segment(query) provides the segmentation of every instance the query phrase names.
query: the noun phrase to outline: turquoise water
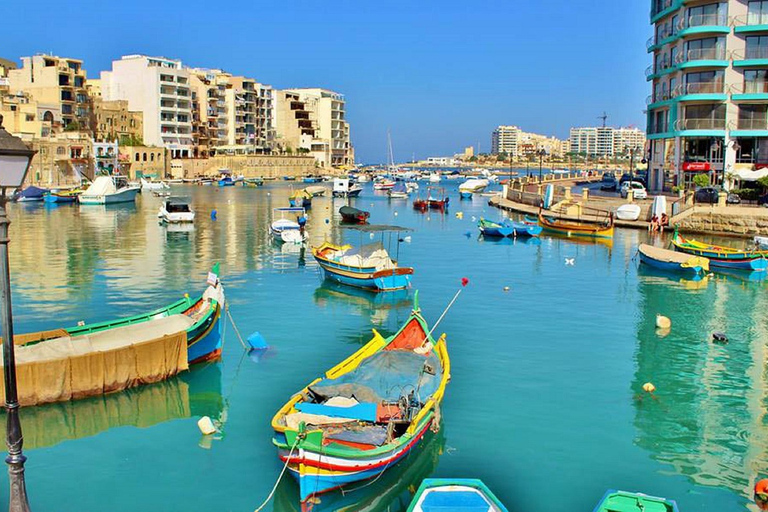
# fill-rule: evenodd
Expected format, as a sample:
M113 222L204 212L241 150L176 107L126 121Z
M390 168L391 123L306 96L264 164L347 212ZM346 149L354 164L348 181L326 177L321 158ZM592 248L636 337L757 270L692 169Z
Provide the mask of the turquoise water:
M483 197L460 201L453 181L448 214L413 212L408 201L391 201L368 188L352 205L371 211L371 221L412 227L411 242L400 245L400 262L416 267L413 282L427 320L434 322L466 276L471 282L437 330L447 333L453 369L443 408L443 428L420 451L373 483L345 495L323 496L320 509L403 510L423 477L481 477L512 511L590 511L608 487L676 498L683 512L746 510L754 481L768 472L766 409L768 338L766 283L744 273L690 282L639 269L632 257L645 232L618 230L612 245L544 237L540 240L491 242L478 239L473 217L500 218ZM126 511L149 510L249 511L255 509L270 491L281 469L271 442L270 418L288 397L370 339L371 327L389 334L407 317L414 292L374 296L323 283L309 251L274 245L266 233L272 207L287 205L288 185L280 182L257 189L178 186L172 192L190 198L199 215L193 231L179 232L157 225L156 212L161 200L146 194L130 207L11 205L11 259L16 333L140 313L204 289L207 270L218 260L232 314L243 336L259 330L272 348L260 358L246 356L228 324L222 362L201 366L168 382L105 397L22 410L28 487L34 510ZM367 236L337 228L339 199L315 198L309 224L312 243L344 240L358 245ZM287 477L277 489L273 510L299 510L297 486ZM223 422L222 435L203 440L195 423L204 414ZM674 326L665 338L655 332L655 313L669 315ZM710 342L712 331L726 331L731 343L717 346ZM643 383L656 384L655 398L642 392ZM0 501L7 499L7 483L0 482ZM208 214L216 207L218 221Z

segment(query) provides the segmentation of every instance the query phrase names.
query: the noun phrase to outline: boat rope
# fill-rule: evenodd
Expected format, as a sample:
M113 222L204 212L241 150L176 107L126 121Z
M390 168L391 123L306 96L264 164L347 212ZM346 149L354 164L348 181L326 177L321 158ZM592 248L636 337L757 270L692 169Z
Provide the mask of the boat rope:
M297 436L280 473L271 491L263 503L259 507L255 509L255 512L259 512L270 502L274 495L280 482L281 481L290 462L295 449L299 442L301 438L300 436Z
M227 303L226 307L226 311L230 321L231 322L234 329L237 337L244 349L247 351L248 349L247 345L244 342L239 330L236 325L229 308L229 304Z
M422 344L426 342L431 336L434 331L452 306L459 296L463 289L463 285L456 293L431 329L424 339Z

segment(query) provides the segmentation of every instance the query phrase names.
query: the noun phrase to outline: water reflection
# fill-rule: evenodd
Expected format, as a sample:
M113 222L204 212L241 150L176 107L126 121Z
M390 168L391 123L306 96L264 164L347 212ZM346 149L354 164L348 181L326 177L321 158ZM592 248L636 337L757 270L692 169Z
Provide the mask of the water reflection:
M763 282L747 282L741 287L728 286L729 277L705 278L698 282L654 276L649 270L642 270L638 284L641 299L635 374L631 388L636 395L635 410L636 443L650 452L656 460L672 465L676 471L691 478L696 484L728 488L747 498L751 498L751 485L768 467L768 425L765 420L768 401L768 381L765 370L768 353L768 322L765 316L768 300ZM663 339L655 333L655 317L658 312L672 319L672 329ZM712 343L712 333L720 331L730 336L730 343L722 345ZM640 390L645 382L652 382L657 388L655 400Z
M354 310L358 316L370 317L371 323L378 325L384 325L389 319L391 311L409 313L412 307L412 292L408 289L379 293L352 287L326 280L314 292L313 297L315 304L322 308L339 306Z
M32 449L53 446L65 441L94 436L109 429L128 426L146 428L166 421L207 415L216 420L223 420L225 409L222 393L220 364L200 365L177 377L159 383L129 389L123 392L67 402L60 402L21 409L25 448Z
M425 435L424 444L394 466L390 468L377 479L362 483L343 492L335 491L319 496L319 502L301 504L299 500L299 487L294 478L284 478L278 487L274 507L274 511L299 511L303 512L338 511L388 511L392 512L405 511L422 480L433 472L446 444L442 426L437 434L429 432Z

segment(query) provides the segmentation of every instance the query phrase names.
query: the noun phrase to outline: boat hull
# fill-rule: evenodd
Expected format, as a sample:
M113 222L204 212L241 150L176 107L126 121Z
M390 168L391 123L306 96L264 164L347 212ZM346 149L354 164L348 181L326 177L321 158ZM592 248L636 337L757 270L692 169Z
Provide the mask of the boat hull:
M661 261L654 258L639 251L639 258L642 263L655 268L669 272L682 273L690 275L695 275L700 274L703 270L701 266L688 267L684 267L679 263Z
M729 248L721 247L709 247L694 241L687 241L680 239L676 232L672 244L677 251L709 259L711 267L718 268L753 271L766 271L768 268L768 261L765 254L758 252L752 252L740 251Z
M85 205L101 205L134 202L140 190L138 187L129 188L120 190L113 194L88 196L84 194L79 196L79 203Z
M377 271L372 267L365 267L359 268L341 264L315 256L316 260L320 266L325 278L334 281L350 286L382 292L409 288L413 269L408 267Z
M580 237L604 239L612 239L614 234L614 227L612 221L609 226L602 226L595 224L569 222L551 221L540 215L538 221L540 227L544 231L570 237Z
M46 203L57 204L69 204L77 202L77 195L66 195L48 194L44 196L44 200Z

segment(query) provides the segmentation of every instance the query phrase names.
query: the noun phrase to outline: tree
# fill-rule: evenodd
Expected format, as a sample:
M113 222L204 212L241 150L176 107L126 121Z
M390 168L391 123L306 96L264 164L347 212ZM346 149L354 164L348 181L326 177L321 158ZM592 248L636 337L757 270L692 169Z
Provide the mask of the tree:
M497 156L497 161L504 161L508 159L508 154L505 152L499 152Z
M701 188L706 187L710 184L710 182L709 175L704 173L700 173L693 177L693 182L696 186Z
M757 181L757 183L763 187L764 189L768 189L768 176L764 176L766 177L759 178Z

